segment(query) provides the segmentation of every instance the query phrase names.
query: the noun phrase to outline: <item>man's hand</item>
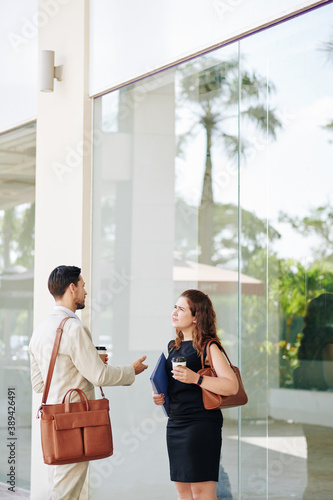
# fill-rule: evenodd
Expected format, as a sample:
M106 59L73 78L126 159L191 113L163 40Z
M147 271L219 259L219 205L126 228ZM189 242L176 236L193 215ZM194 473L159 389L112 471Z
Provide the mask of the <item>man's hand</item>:
M142 363L147 358L147 356L143 356L131 364L133 365L135 371L135 375L137 375L141 373L148 368L148 365Z

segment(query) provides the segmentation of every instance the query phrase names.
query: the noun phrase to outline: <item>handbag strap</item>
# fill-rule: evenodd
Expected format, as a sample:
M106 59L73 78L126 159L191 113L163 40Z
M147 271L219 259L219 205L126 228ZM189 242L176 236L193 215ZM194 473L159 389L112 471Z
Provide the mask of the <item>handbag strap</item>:
M45 405L47 400L48 395L53 374L55 363L59 348L64 326L67 320L71 318L70 315L62 320L58 327L56 332L56 336L52 352L48 371L44 387L42 398L42 405ZM100 387L101 394L104 399L105 395L103 391L102 387Z
M209 350L210 345L214 343L218 343L220 348L224 354L228 361L232 369L233 365L230 360L225 350L221 344L216 340L209 340L204 346L201 352L201 360L202 368L206 367L205 366L205 351L208 358L208 362L211 368L214 369L214 368L211 357L210 348Z

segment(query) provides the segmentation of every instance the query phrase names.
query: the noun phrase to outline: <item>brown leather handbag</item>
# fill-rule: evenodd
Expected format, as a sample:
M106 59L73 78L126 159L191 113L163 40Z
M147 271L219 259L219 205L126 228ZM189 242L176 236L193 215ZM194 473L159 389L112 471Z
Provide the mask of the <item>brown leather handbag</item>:
M201 387L204 407L209 410L216 409L222 409L240 406L244 405L249 401L243 385L239 369L232 364L226 352L221 344L219 344L220 349L222 350L228 361L238 380L239 386L237 394L228 396L219 395ZM216 342L214 339L206 343L201 353L201 360L202 368L197 372L203 376L217 377L216 373L214 369L209 348L212 343ZM207 352L209 366L205 368L205 352Z
M64 396L61 404L46 404L56 359L65 322L70 318L68 317L63 319L58 327L42 398L42 403L36 417L41 419L41 439L44 463L55 465L60 465L106 458L113 454L112 432L109 411L109 402L101 389L102 399L89 400L84 392L77 388L70 389ZM72 403L70 399L73 393L79 394L81 401Z

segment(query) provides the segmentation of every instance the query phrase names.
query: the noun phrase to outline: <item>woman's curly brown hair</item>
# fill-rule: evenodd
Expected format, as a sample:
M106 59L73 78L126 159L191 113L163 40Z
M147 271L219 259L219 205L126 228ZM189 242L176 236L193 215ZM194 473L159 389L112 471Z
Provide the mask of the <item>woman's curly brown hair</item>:
M196 316L196 324L194 325L193 338L193 346L199 354L207 341L213 339L219 341L216 330L216 315L210 298L200 290L190 289L183 292L180 296L186 299L193 317ZM171 344L170 349L174 348L179 349L184 336L181 330L176 329L176 337L175 342Z

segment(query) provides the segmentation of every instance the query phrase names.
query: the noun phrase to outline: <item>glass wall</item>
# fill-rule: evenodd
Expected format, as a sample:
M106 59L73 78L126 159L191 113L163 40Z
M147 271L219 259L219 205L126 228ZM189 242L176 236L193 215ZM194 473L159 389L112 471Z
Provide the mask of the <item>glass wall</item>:
M31 395L30 371L28 345L33 327L34 231L35 217L35 207L36 123L31 123L25 126L0 135L0 305L0 398L1 402L0 407L1 416L0 423L1 440L3 447L0 456L0 482L7 483L10 465L15 466L15 486L30 489ZM9 457L9 450L6 446L8 437L16 440L14 456Z
M332 374L333 314L330 303L333 290L331 179L333 104L332 78L333 6L329 5L94 100L94 145L92 333L96 342L108 344L111 364L129 363L142 354L148 354L149 370L130 387L106 389L111 405L115 453L110 459L90 465L91 498L108 499L108 486L115 498L168 499L176 497L169 475L165 439L166 420L160 408L153 406L149 376L160 354L174 334L170 324L170 315L177 296L186 288L199 288L211 296L217 313L219 334L233 362L239 365L250 402L243 408L224 411L223 443L218 498L251 499L330 498L333 485Z
M332 492L333 434L331 414L333 407L332 349L333 333L333 266L331 246L332 231L331 160L333 149L332 137L333 96L331 82L333 74L333 40L332 5L250 38L241 43L241 72L247 69L259 78L252 90L258 92L263 82L268 109L260 111L262 130L251 130L246 112L245 91L240 92L241 134L245 143L254 136L255 141L241 160L240 179L241 190L240 201L243 210L265 223L265 245L252 251L250 246L242 250L241 263L242 271L264 281L266 285L266 297L258 300L242 296L242 367L246 370L252 396L250 405L244 410L242 427L243 465L242 490L250 496L255 484L258 493L273 498L329 498ZM241 224L241 238L246 242L246 233L252 231L259 242L257 228L243 217ZM253 460L249 463L246 459L250 454Z

